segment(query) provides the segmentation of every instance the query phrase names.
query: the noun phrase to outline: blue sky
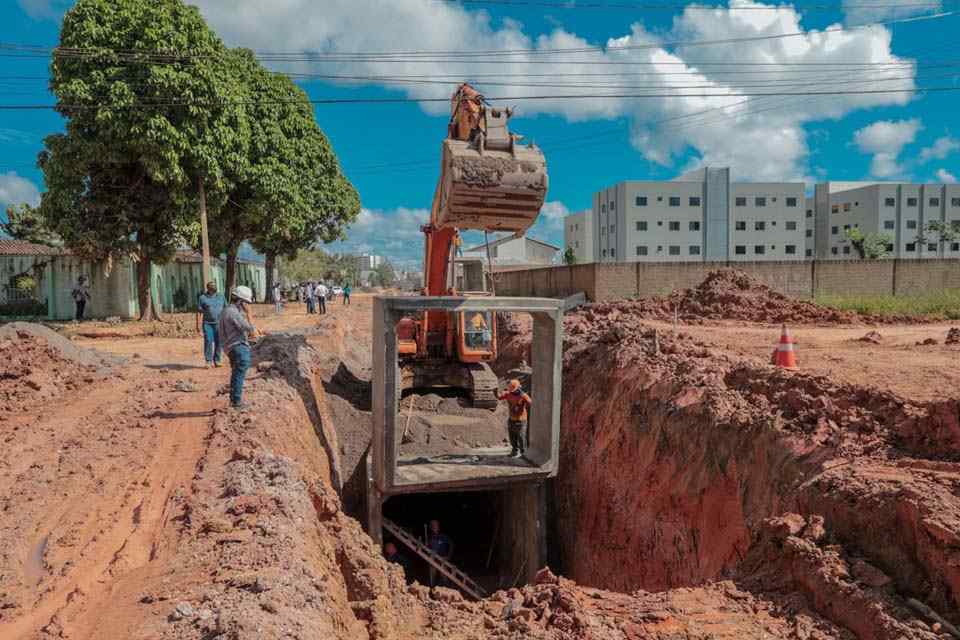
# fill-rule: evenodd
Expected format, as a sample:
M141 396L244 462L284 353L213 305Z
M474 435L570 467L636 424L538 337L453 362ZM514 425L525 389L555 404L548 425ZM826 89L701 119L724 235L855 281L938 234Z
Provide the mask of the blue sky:
M300 82L312 97L447 97L459 78L475 80L488 96L614 92L685 93L690 97L517 101L512 128L545 148L551 178L547 202L533 235L560 244L564 214L588 208L593 191L624 179L666 179L703 164L732 166L735 177L765 181L878 180L953 181L960 173L960 133L951 118L957 92L919 93L917 87L958 85L952 45L960 25L958 0L798 0L794 5L735 0L722 10L678 4L675 10L623 6L672 3L638 0L611 3L605 8L576 7L576 1L516 4L430 0L195 0L202 12L228 45L249 47L260 52L349 52L484 51L478 62L368 59L335 63L310 61L281 69L295 73L376 76L382 79L351 83L314 80ZM316 115L361 196L364 210L346 242L334 250L372 250L402 262L415 261L422 251L419 224L425 220L438 174L440 145L447 117L443 103L317 105ZM0 111L0 204L37 200L44 184L34 162L44 136L63 125L53 111ZM62 13L73 3L65 0L6 0L0 10L0 42L54 46ZM47 74L47 59L4 57L6 104L52 103L42 78ZM899 89L901 93L828 96L730 97L724 94L769 91L772 86L807 91ZM448 74L450 83L396 85L381 77ZM600 46L606 50L558 54L554 50ZM514 86L483 85L497 73ZM516 86L526 82L569 86ZM491 52L516 51L500 58Z

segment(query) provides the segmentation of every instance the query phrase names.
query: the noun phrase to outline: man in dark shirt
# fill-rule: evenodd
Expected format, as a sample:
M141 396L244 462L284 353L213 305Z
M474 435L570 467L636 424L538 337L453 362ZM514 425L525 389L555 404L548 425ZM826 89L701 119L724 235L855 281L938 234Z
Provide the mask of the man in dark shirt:
M508 431L509 440L512 448L511 457L522 457L525 451L528 411L532 403L530 396L523 392L519 380L513 379L509 383L505 393L499 395L497 399L507 401L509 406Z
M439 521L435 519L430 521L429 528L428 547L437 555L444 559L449 561L453 553L453 543L449 536L441 532ZM436 569L430 566L430 580L431 586L436 586L437 582Z
M207 283L205 292L198 296L198 310L196 322L198 332L202 331L204 356L207 368L214 366L219 367L222 359L222 348L218 326L219 318L225 306L225 300L218 292L216 283L212 281Z
M392 542L387 542L384 546L384 555L385 559L400 566L404 569L405 576L409 577L411 566L408 558L398 551L396 545Z

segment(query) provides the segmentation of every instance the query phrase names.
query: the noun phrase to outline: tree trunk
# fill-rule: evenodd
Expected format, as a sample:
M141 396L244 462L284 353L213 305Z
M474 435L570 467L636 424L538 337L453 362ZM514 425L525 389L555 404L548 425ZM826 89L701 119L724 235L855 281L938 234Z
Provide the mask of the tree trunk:
M274 296L274 271L276 264L276 254L272 252L267 252L265 255L265 267L266 275L265 279L266 293L266 301L269 303L273 303L277 302Z
M227 248L226 262L225 285L228 300L230 293L236 285L237 265L238 245L233 244Z
M198 178L197 183L199 203L199 214L201 226L202 269L203 285L211 281L211 264L209 244L207 214L204 184L202 178Z
M138 298L140 309L140 321L159 321L163 319L159 305L155 304L153 299L151 287L151 261L146 256L142 256L137 263L137 282Z

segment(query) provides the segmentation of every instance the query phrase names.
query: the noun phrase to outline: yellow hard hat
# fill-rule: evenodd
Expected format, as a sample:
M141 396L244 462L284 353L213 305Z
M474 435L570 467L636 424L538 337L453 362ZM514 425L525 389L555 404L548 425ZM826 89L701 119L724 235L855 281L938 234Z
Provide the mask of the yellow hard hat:
M511 379L508 384L508 390L512 392L519 390L521 386L520 382L516 379Z

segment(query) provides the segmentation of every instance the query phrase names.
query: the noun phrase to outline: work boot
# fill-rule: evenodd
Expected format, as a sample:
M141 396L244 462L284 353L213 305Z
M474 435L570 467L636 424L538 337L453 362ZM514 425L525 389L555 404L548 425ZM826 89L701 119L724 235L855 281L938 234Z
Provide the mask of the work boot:
M519 457L518 456L519 454L517 450L515 449L513 450L512 450L508 457L513 458Z

